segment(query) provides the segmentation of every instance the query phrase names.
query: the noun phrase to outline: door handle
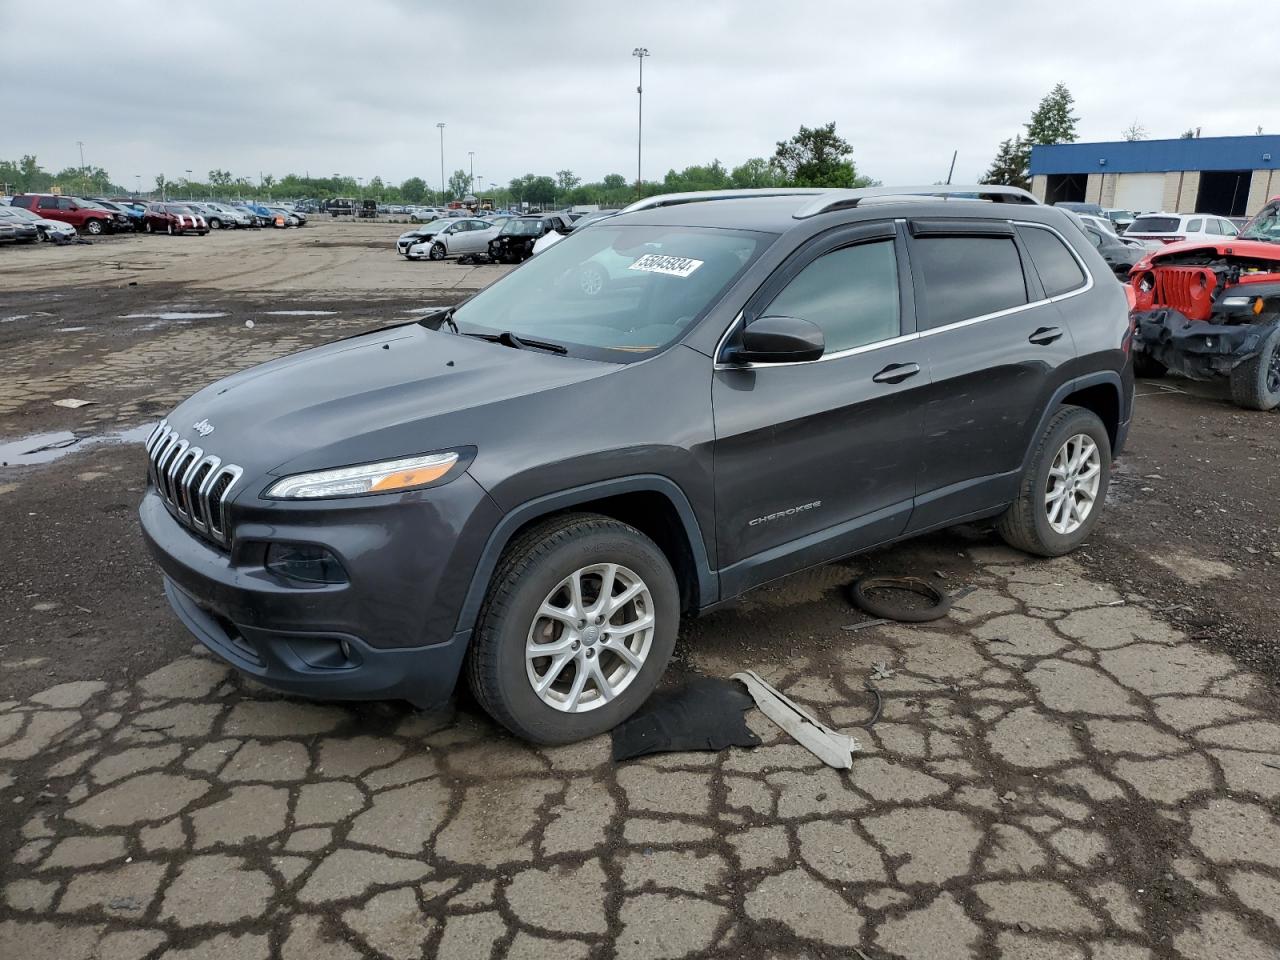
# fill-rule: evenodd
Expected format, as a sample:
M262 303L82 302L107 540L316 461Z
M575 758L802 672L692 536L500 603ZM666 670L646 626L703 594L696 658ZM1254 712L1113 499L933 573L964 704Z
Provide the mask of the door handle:
M921 368L917 363L898 363L889 365L874 375L872 379L877 383L898 384L919 373Z
M1038 345L1047 345L1052 343L1062 337L1063 333L1062 329L1057 327L1041 327L1034 331L1028 338L1030 343Z

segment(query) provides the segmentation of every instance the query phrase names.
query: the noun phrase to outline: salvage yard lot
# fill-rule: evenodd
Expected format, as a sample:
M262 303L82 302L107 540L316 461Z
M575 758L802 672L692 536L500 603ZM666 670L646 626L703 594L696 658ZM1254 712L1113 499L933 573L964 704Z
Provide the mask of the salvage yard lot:
M310 704L277 696L234 675L196 648L168 609L136 528L144 459L136 443L90 443L43 465L0 469L0 806L0 957L224 957L844 957L1165 958L1275 957L1280 949L1280 649L1274 599L1280 592L1280 417L1236 410L1218 389L1172 380L1140 382L1136 422L1098 535L1071 559L1039 562L1006 549L985 529L963 528L788 579L683 629L670 679L752 669L863 744L849 773L830 771L751 712L764 747L612 764L606 737L554 750L512 741L461 695L451 709L425 715L402 704ZM121 237L72 248L0 249L0 443L33 434L111 435L153 421L201 385L255 362L397 321L486 284L508 268L405 262L392 253L395 225L319 222L302 230L216 233L207 238ZM861 618L845 600L844 585L864 570L938 577L949 590L975 587L942 622L841 630ZM884 717L864 730L873 705L863 683L877 674ZM94 401L75 410L53 405L62 398Z

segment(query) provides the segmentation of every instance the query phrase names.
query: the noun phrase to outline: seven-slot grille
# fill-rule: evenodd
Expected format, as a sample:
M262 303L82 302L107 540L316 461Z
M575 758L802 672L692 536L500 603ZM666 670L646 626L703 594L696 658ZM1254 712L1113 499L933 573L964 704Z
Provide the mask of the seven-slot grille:
M178 431L162 420L153 430L146 443L150 477L167 506L179 521L207 538L224 545L229 543L229 533L225 519L225 505L231 491L243 474L242 468L233 464L224 464L219 457L212 455L180 438Z

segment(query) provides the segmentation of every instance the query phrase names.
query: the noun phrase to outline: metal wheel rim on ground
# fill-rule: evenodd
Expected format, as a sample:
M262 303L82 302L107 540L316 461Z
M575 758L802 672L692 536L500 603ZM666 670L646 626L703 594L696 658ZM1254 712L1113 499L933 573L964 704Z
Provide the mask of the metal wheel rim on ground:
M558 583L543 600L527 635L525 654L527 677L536 695L548 706L565 713L584 713L607 704L624 691L641 672L652 647L655 624L654 604L649 588L635 572L619 564L601 563L580 568Z
M1092 438L1084 434L1076 434L1068 439L1059 449L1050 467L1045 496L1045 510L1050 525L1058 534L1070 534L1078 530L1090 515L1095 504L1101 481L1101 462L1100 451Z

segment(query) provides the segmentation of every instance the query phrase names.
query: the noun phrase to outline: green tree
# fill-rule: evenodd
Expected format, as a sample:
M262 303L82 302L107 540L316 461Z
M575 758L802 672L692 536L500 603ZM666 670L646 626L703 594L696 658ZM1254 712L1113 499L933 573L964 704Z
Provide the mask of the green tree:
M1075 142L1078 138L1076 131L1076 124L1080 118L1071 113L1074 106L1074 98L1064 84L1058 83L1042 100L1034 112L1026 126L1026 140L1032 145L1044 145Z
M687 192L722 189L732 186L728 172L717 158L708 165L695 165L687 167L682 171L669 170L663 181L662 187L665 192Z
M472 184L471 178L465 170L458 169L451 174L448 181L447 192L452 199L459 199L470 193Z
M763 158L756 157L748 159L731 171L730 178L734 187L745 189L774 187L782 185L782 178L777 168Z
M577 176L570 170L562 170L556 172L556 182L557 188L560 192L565 193L572 191L582 183L581 178Z
M1014 138L1005 140L1001 143L996 156L987 172L980 178L979 182L985 184L1014 186L1029 189L1029 171L1030 145L1017 134Z
M601 182L601 186L608 191L612 191L629 189L626 179L622 174L613 173L605 176Z
M233 175L228 171L220 169L213 169L208 172L208 180L210 185L220 189L225 189L233 184Z
M859 175L853 162L851 145L836 133L835 122L811 129L802 125L798 133L789 140L777 142L773 163L788 184L796 186L849 188L873 185L874 181Z
M420 177L411 177L402 182L400 189L402 198L409 203L418 204L423 202L427 192L426 182Z
M1192 128L1189 128L1179 135L1179 139L1192 139L1196 138L1196 130Z

